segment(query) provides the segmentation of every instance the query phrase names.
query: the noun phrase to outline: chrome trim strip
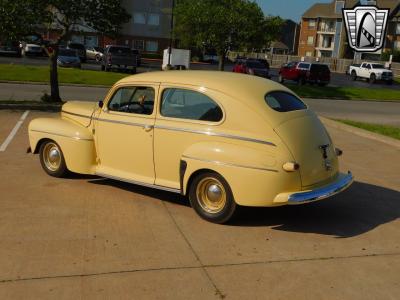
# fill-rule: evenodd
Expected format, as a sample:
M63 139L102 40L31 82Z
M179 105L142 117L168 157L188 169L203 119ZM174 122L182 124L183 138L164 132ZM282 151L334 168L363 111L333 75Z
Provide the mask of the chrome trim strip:
M289 196L288 200L288 204L300 204L320 200L330 197L343 191L349 187L353 182L354 178L351 172L347 172L349 173L336 181L326 186L309 191L305 192L301 192L295 193Z
M112 123L120 124L125 125L137 127L144 127L149 126L146 124L138 123L134 123L130 122L120 121L105 119L101 118L93 117L93 120L105 122ZM152 124L151 126L153 126Z
M88 141L93 141L93 139L87 139L75 136L71 136L55 133L45 131L35 130L31 130L29 131L43 133L48 134L64 137L73 139L77 140Z
M146 187L153 188L160 190L176 193L180 194L181 192L181 190L179 189L175 189L157 185L145 183L133 180L123 178L116 176L106 174L98 172L94 173L98 176L114 180L121 181L129 183Z
M83 115L79 114L66 111L62 110L61 112L67 114L80 117L84 118L91 119L91 117L86 115Z
M206 131L202 130L198 130L183 128L172 127L159 125L155 125L154 128L174 131L183 132L213 136L239 140L250 142L258 143L262 144L277 147L274 143L267 141L240 136L221 133ZM90 117L83 115L69 112L65 111L61 111L64 113L80 117L91 119L98 121L120 124L124 125L140 127L145 127L146 124L126 122L124 121L111 120L95 117Z
M243 168L257 170L273 172L278 172L278 170L265 168L254 167L236 164L210 160L196 158L184 155L183 154L182 158L190 159L205 162L212 163L225 166L229 166L234 167Z
M174 131L185 132L197 134L202 134L210 136L214 136L226 138L230 139L234 139L251 142L263 144L277 147L274 143L267 141L250 138L239 136L221 133L206 131L189 129L173 127L156 125L155 126L156 129L162 129Z

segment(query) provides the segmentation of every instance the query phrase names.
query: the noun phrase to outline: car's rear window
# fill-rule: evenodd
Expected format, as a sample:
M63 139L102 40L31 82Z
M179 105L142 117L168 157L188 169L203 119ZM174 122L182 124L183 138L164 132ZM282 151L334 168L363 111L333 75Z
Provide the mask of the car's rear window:
M247 61L246 63L249 68L262 69L266 68L265 67L264 65L257 61Z
M298 110L302 110L307 109L307 107L300 99L293 95L289 93L281 91L276 91L268 93L265 97L265 100L269 107L270 107L276 111L281 112L288 112Z
M328 66L323 64L312 64L311 69L311 71L324 72L328 72L330 71Z

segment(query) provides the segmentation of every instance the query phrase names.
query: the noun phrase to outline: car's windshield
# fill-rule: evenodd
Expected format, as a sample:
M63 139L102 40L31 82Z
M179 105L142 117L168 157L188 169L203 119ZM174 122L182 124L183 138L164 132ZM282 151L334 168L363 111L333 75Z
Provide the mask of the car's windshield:
M384 69L385 68L384 65L380 64L371 64L373 69Z
M77 55L75 50L65 49L60 49L59 52L59 56L74 57L78 56Z

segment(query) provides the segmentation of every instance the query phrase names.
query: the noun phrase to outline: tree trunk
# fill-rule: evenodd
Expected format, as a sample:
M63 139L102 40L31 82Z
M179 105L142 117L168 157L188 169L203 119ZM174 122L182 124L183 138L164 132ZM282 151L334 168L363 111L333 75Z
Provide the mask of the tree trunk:
M59 50L58 44L54 49L50 56L50 76L51 94L51 98L52 102L61 102L61 98L59 92L58 73L57 62Z
M219 60L219 64L218 67L219 71L224 71L225 63L226 50L221 50L223 51L218 51Z

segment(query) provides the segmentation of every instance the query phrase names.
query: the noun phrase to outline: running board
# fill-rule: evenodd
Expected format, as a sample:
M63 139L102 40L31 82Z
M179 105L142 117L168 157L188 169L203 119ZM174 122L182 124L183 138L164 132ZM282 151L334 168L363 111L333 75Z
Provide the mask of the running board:
M145 183L133 180L123 178L111 175L96 172L95 175L106 178L110 179L124 182L137 185L160 190L176 193L180 194L181 192L181 190L179 189L175 189L157 185Z

